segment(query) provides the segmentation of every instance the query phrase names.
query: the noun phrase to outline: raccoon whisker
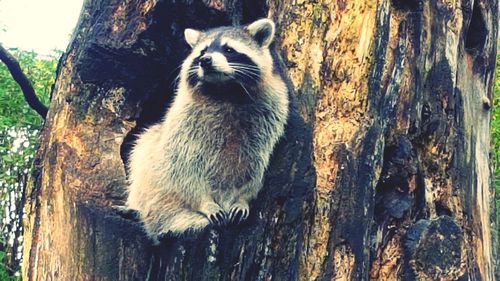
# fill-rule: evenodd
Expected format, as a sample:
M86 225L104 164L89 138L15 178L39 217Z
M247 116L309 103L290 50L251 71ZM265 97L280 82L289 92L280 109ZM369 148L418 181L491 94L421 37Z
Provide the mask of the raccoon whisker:
M168 75L170 78L170 74L171 75L176 72L179 71L179 70L182 66L183 64L182 63L180 64L171 71Z
M180 63L178 66L173 69L171 73L175 72L176 71L177 71L182 68L183 64L184 63Z
M196 71L188 71L187 74L188 77L196 74L198 72ZM180 78L180 75L179 76Z
M252 73L245 72L240 70L235 69L235 71L236 75L243 76L253 81L257 81L258 76L256 74L252 75Z
M260 68L252 65L251 65L239 63L229 62L228 64L232 66L242 66L250 68L258 69Z
M249 66L241 65L234 65L228 64L235 69L242 69L257 73L259 70L258 68L254 68Z
M259 69L258 68L254 68L241 65L230 65L231 67L236 68L245 69L255 71L259 71Z
M243 69L248 70L254 72L259 72L259 69L248 67L244 66L240 66L230 65L230 67L239 69Z
M257 76L259 76L259 72L255 70L251 69L249 69L238 67L233 67L233 69L247 72L251 74L253 74Z
M176 88L175 87L177 86L177 82L180 80L181 72L179 71L177 76L175 77L170 85L170 87ZM169 77L175 72L177 72L181 67L182 69L183 63L180 63L177 67L172 70L168 76ZM188 75L189 73L189 68L188 70Z
M193 74L195 74L199 71L195 70L188 70L187 73L188 77L189 76Z
M232 67L232 68L239 69L243 69L248 70L254 72L258 72L259 70L258 68L254 68L250 66L240 65L234 65L230 64L228 65Z
M177 84L180 79L180 73L174 78L175 79L171 82L170 87L175 88L177 87Z
M234 67L232 68L236 71L239 71L248 73L253 74L257 74L257 72L255 71L250 70L242 68Z
M241 67L233 67L233 69L236 69L249 72L250 73L257 74L259 73L255 70Z
M254 73L258 73L260 72L256 69L247 68L239 66L230 66L234 69L246 70L246 71Z
M234 69L235 73L246 77L256 82L259 77L259 75L253 72L246 71L238 69Z
M181 77L181 73L180 72L172 82L170 85L172 87L176 87L178 82L179 81ZM188 69L187 74L188 77L192 75L197 73L197 68L192 67Z
M244 86L242 83L238 83L242 88L247 95L250 99L251 100L254 102L255 102L254 98L253 98L246 88Z

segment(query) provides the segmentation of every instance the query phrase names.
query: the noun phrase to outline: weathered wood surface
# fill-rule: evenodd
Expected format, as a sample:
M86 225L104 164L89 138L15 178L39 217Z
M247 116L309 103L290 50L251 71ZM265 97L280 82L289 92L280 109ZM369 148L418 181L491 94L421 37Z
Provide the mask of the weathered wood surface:
M289 1L207 0L203 1L135 0L87 0L73 39L62 61L35 165L34 180L27 207L23 273L25 280L451 280L495 280L495 262L498 256L489 161L489 122L498 26L498 1L341 0ZM198 238L168 241L158 248L151 247L139 225L116 215L109 206L121 203L126 179L124 164L129 145L138 129L159 119L171 100L178 66L189 50L182 37L185 27L201 28L250 22L264 16L272 17L278 24L277 46L290 86L294 109L287 128L286 136L275 151L263 191L253 204L249 221L241 227L207 231Z

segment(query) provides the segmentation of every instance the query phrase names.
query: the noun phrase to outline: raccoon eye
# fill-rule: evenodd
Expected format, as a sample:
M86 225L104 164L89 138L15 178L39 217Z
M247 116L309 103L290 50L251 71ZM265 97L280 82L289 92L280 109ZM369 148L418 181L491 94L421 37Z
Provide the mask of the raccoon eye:
M200 56L203 56L206 52L207 48L204 48L204 49L200 51Z
M227 53L232 53L236 51L232 48L226 45L225 47L224 45L224 51Z

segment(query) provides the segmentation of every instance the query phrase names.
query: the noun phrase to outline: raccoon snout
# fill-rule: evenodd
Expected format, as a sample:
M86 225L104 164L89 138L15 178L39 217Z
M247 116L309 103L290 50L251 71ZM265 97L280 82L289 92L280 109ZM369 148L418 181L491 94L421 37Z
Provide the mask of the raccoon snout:
M210 56L205 56L207 55L200 57L199 63L202 68L212 68L213 64L212 57Z

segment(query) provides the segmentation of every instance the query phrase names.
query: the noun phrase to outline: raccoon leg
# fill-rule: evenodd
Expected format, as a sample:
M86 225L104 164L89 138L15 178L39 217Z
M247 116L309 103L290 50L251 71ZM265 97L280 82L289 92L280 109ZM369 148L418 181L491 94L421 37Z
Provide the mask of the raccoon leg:
M162 233L169 232L175 234L182 234L188 232L196 233L200 231L209 225L209 220L203 215L197 212L186 209L182 209L184 210L179 211L173 216L161 227L159 232Z
M227 222L227 215L225 211L211 198L208 198L208 197L203 199L200 205L200 209L199 211L205 215L207 217L211 224L221 226L225 225Z
M194 233L200 231L204 228L209 225L209 220L202 214L192 209L189 204L177 195L172 193L165 193L154 197L144 198L147 200L134 201L134 207L139 210L145 231L154 242L158 244L158 236L164 235L175 236L180 236L185 233L190 232Z
M159 241L157 240L162 237L177 237L189 233L196 233L202 230L209 225L209 220L203 215L197 212L183 208L178 208L176 209L165 209L169 211L163 210L154 217L149 216L144 218L144 225L147 233L153 240L156 245Z

